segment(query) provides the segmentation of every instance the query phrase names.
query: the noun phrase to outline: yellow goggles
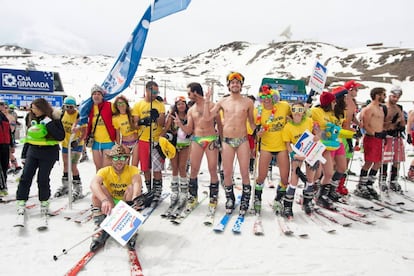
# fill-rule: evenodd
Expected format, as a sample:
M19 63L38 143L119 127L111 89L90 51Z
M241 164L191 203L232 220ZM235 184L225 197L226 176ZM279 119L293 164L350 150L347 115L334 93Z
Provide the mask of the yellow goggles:
M244 79L244 78L240 73L236 72L233 72L229 74L227 79L228 81L232 81L232 80L236 79L243 83Z
M305 109L304 107L292 107L292 113L304 113Z

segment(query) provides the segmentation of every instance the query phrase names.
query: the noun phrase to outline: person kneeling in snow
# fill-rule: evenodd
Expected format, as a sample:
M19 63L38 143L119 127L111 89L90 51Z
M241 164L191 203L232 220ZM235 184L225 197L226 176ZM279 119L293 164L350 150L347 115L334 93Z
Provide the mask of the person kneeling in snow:
M149 205L152 199L150 194L142 194L142 183L139 169L134 166L128 165L130 156L122 145L115 144L106 156L111 159L112 165L99 169L95 177L93 178L90 187L92 192L93 214L94 222L98 227L106 217L121 199L138 210L144 206ZM109 237L109 234L102 230L94 235L90 249L94 251L101 247ZM136 237L132 237L128 245L134 248Z

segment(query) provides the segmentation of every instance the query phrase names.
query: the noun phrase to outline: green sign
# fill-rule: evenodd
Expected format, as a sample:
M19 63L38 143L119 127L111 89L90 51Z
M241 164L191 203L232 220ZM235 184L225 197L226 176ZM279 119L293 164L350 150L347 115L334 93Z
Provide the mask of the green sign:
M279 91L281 99L289 102L293 102L297 101L306 102L307 99L307 95L305 86L305 82L301 80L278 79L272 78L263 78L262 81L261 86L267 84L271 86L273 90L274 89Z

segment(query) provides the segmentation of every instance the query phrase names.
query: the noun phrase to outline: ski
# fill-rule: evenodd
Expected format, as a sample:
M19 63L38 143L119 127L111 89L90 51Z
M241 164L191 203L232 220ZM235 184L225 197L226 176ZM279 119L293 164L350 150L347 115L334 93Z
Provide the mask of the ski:
M397 205L390 204L382 201L381 200L373 199L367 199L358 195L359 194L355 194L357 197L373 204L380 207L388 209L397 213L403 213L404 211Z
M24 213L22 214L18 214L16 220L16 224L15 222L14 227L18 227L23 228L25 227L25 215Z
M239 214L233 226L232 231L232 232L236 234L240 234L241 232L241 228L243 223L245 219L245 218L244 214Z
M0 203L6 204L8 203L17 201L16 197L0 197ZM30 198L28 199L38 197L37 193L36 195L31 195L27 198Z
M347 220L344 219L340 219L340 217L335 216L326 212L323 210L319 208L315 208L314 211L316 214L327 219L344 227L348 227L352 225L352 223Z
M139 260L138 255L135 249L131 248L128 248L128 253L129 257L130 267L131 276L143 276L142 267Z
M307 215L307 216L312 222L318 226L325 232L331 234L336 233L336 228L331 226L329 223L321 219L320 217L313 214L309 214L311 215Z
M214 218L216 210L216 205L212 206L213 205L209 205L208 213L207 214L204 219L203 224L207 226L209 226L213 225L214 221Z
M88 251L73 267L64 275L67 276L76 276L91 259L95 256L99 249L95 251Z
M178 216L171 220L171 221L174 225L178 225L182 223L191 213L193 211L204 201L208 198L208 193L207 191L203 191L203 195L202 197L196 204L193 208L187 208Z
M42 217L40 218L38 226L37 225L36 229L41 232L42 231L44 231L48 229L48 215L44 216L46 217Z
M280 229L283 234L287 236L293 236L294 232L290 227L289 225L290 225L286 219L280 215L276 215L277 221Z
M93 213L91 208L90 207L87 211L78 216L73 219L74 222L79 224L87 222L92 219Z
M225 228L230 220L231 216L232 216L233 212L229 213L226 212L223 216L219 223L213 228L213 231L217 233L219 233L224 232ZM241 195L239 195L236 199L236 200L235 204L234 209L240 204L241 200Z
M264 231L262 223L261 216L260 214L256 214L255 217L255 221L253 227L253 233L258 236L264 235Z

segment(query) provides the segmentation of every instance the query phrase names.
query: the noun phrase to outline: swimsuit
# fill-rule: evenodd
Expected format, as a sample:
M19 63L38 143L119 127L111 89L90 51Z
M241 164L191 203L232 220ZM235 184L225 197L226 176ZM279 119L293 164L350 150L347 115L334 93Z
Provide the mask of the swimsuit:
M228 144L232 147L234 148L238 148L241 144L247 141L247 137L245 135L244 137L238 138L231 138L225 137L224 136L223 141Z
M211 135L207 136L192 136L192 140L205 150L210 143L216 141L218 137L217 135Z

